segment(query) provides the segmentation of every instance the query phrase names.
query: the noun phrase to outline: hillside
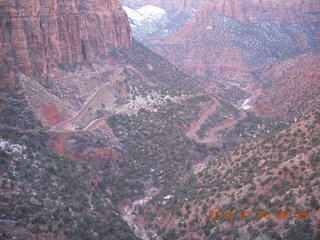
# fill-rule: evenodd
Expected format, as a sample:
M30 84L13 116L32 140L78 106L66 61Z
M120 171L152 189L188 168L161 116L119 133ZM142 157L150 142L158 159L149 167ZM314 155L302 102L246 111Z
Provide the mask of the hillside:
M295 239L318 239L320 235L319 229L320 219L319 212L320 208L319 201L319 166L320 113L319 111L305 117L285 130L279 132L253 142L249 142L241 145L219 158L213 156L209 158L208 167L181 184L176 183L162 191L145 205L136 205L135 220L146 227L146 231L156 239L254 239L259 239L264 236L270 239ZM257 215L261 210L268 216ZM276 216L277 211L283 211Z
M160 188L169 182L190 175L192 167L207 156L209 148L185 137L184 132L188 130L187 122L196 120L200 111L196 104L200 102L197 98L198 82L170 63L166 60L132 39L128 20L118 1L106 0L102 1L70 1L70 8L63 9L60 2L53 1L47 6L52 12L45 12L46 7L41 0L30 9L25 5L13 4L3 5L4 21L21 21L20 17L11 16L19 9L19 13L24 15L24 24L16 30L28 35L27 27L35 28L36 33L29 33L36 38L37 29L42 26L44 19L53 21L51 25L41 29L47 31L58 31L58 41L45 42L34 47L33 39L28 36L23 44L24 51L17 51L12 41L6 41L8 54L2 55L4 66L4 72L0 95L0 117L1 133L13 132L11 136L5 136L3 141L16 143L15 136L25 138L41 136L39 141L30 140L32 144L44 146L39 149L39 167L33 165L34 158L20 159L16 163L25 166L17 172L19 179L12 179L14 185L25 186L41 193L38 199L44 199L50 192L56 193L52 207L48 210L40 203L36 213L32 212L28 215L34 205L27 202L23 214L10 215L11 209L20 209L22 202L13 201L17 193L6 193L5 201L12 201L10 206L4 203L1 220L5 225L0 229L8 240L16 234L26 236L56 239L60 234L62 239L85 234L90 239L135 239L124 221L125 210L133 200L141 199L153 188ZM3 168L1 178L8 179L7 172L12 158L4 153ZM95 28L95 34L85 47L85 31L81 24L88 21L88 33ZM26 61L32 68L24 68L14 61L22 57L36 61ZM7 29L1 29L10 37L14 37L16 33L14 25L7 25ZM37 178L30 180L30 173L25 174L29 167L33 174L38 172L41 182L37 186ZM48 176L43 174L38 168L46 168L48 163L54 174ZM74 22L77 28L64 29L65 18ZM54 186L46 186L45 182L55 183L54 173L59 175L58 189ZM56 218L51 220L50 211L54 207L58 212ZM51 64L44 68L35 62L44 63L48 58ZM92 198L92 208L87 210L87 198ZM61 203L57 200L65 194L68 199ZM51 49L56 55L42 54ZM31 198L32 190L28 191L25 199ZM154 139L153 134L159 134L162 139ZM80 186L74 184L83 182L87 183ZM129 128L129 134L121 129ZM75 200L85 198L78 204ZM91 214L88 219L83 220L88 215L87 211ZM183 126L175 129L177 123ZM127 140L128 136L137 142ZM92 18L97 20L98 28ZM44 34L40 37L51 38ZM171 171L178 166L177 172ZM63 215L59 215L61 206ZM86 173L86 168L93 169ZM63 192L65 187L70 192ZM69 205L71 210L65 209Z
M259 113L263 113L267 116L276 116L289 119L296 115L300 116L319 106L315 102L314 97L319 94L317 87L313 89L314 84L319 85L317 74L317 65L319 49L319 24L320 20L317 13L320 7L318 1L293 1L289 3L285 1L262 1L258 4L253 1L240 1L216 1L204 5L188 23L183 29L166 40L161 46L157 47L155 51L186 70L191 76L201 76L211 83L219 82L228 85L236 85L249 94L254 98L262 92L255 104L255 110ZM266 85L259 82L274 82L276 78L278 82L271 87L264 89ZM281 70L285 64L291 65L296 64L294 68L288 68ZM291 113L283 112L292 102ZM280 79L278 75L280 71L285 71L284 77ZM290 96L288 101L288 89L293 92L295 97ZM303 87L304 91L299 91L306 81L311 83ZM299 60L304 64L298 64Z
M1 2L1 17L6 24L2 25L1 32L4 37L1 59L0 124L2 137L1 142L8 146L19 143L24 150L15 157L3 150L1 178L3 182L1 213L1 237L7 239L22 236L22 239L31 239L85 237L89 239L137 239L122 218L124 210L133 199L143 198L149 188L162 186L167 182L190 173L190 168L207 155L207 148L185 138L181 129L179 135L173 135L166 130L160 130L160 134L164 134L160 144L167 140L175 144L180 138L184 138L182 146L172 148L167 156L153 148L143 159L139 149L131 149L131 142L124 142L125 136L108 122L123 115L137 120L138 132L144 127L145 109L149 112L154 108L162 109L162 124L169 126L178 120L183 122L185 118L196 118L197 110L191 103L182 105L186 108L173 122L166 120L172 110L180 108L179 101L195 97L197 81L193 79L175 66L132 39L128 20L118 1L111 0L81 1L74 0L69 2L45 1L33 1L33 4ZM191 148L181 160L180 170L172 174L170 169L178 164L171 159L178 159L183 146ZM142 148L151 149L147 141ZM44 202L47 198L50 205L44 207ZM23 41L13 41L19 35ZM29 155L25 158L24 151L30 151ZM156 125L151 124L149 129L154 129ZM162 165L156 163L161 157ZM156 120L158 116L147 116ZM131 131L133 139L136 133Z
M73 238L92 239L137 240L127 224L119 215L119 211L114 207L110 200L110 194L100 184L106 173L96 168L70 160L49 150L43 144L48 136L43 133L24 134L14 131L1 128L0 135L0 208L1 212L0 219L0 239L69 239Z
M216 14L233 18L240 22L251 22L266 21L279 24L286 23L298 23L315 22L319 22L319 18L318 14L320 10L320 3L316 0L305 0L307 1L293 0L289 2L281 0L276 1L272 0L261 0L258 2L254 0L215 0L210 4L206 4L202 11L205 13L212 11L216 12Z
M320 65L320 55L317 49L312 52L303 53L297 56L283 60L283 61L273 65L262 74L256 81L256 83L262 90L251 102L256 112L275 117L280 117L286 119L291 119L299 115L308 113L319 106L320 84L320 77L319 73Z

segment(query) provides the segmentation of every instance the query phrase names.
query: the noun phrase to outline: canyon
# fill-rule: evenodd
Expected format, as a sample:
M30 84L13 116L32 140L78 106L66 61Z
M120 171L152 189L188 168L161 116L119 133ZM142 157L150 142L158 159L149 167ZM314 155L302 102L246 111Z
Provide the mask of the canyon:
M319 239L319 214L319 141L320 47L319 2L314 0L297 1L267 0L256 1L226 0L205 1L199 0L170 1L90 0L13 0L0 0L0 239L84 239L135 240L274 239ZM168 24L178 23L165 38L160 32L152 41L147 37L143 43L148 43L154 49L147 48L132 35L129 19L121 4L134 10L149 4L162 8L172 17ZM211 211L249 211L253 214L262 211L308 211L308 217L285 219L223 219L219 222L208 218Z

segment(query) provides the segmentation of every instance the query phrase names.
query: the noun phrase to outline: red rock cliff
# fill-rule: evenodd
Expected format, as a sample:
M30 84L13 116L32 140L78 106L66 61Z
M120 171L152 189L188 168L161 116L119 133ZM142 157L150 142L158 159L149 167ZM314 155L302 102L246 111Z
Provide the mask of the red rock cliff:
M0 0L0 76L4 76L6 72L14 66L18 70L37 76L45 76L50 69L60 63L78 63L89 59L95 55L107 55L110 45L118 47L124 47L131 44L132 38L130 28L126 14L122 9L118 0L4 0Z
M217 14L232 17L241 22L255 22L259 20L269 21L275 23L282 23L287 22L294 23L315 22L319 22L320 6L320 0L260 0L215 0L211 3L204 5L198 15L202 17L208 16L213 10Z

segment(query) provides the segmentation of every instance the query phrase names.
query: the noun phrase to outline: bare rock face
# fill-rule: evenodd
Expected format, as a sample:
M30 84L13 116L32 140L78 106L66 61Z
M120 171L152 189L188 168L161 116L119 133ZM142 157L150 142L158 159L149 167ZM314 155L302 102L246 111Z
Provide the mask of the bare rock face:
M216 14L234 18L235 19L240 22L247 22L268 21L279 24L288 22L292 23L319 22L320 5L320 1L316 0L308 0L304 1L298 0L289 1L281 0L259 0L261 1L253 0L216 0L212 3L206 4L201 10L199 15L203 17L208 16L213 10Z
M137 0L121 0L122 4L133 8L138 8L147 5L152 5L163 8L167 10L178 10L186 12L190 12L199 7L202 3L207 2L211 2L214 0Z
M118 0L34 0L0 0L0 76L5 76L11 70L17 70L35 76L43 77L48 76L50 69L54 68L60 63L72 64L90 60L94 55L107 55L111 45L117 47L124 47L132 44L132 38L130 28L126 14L123 10Z

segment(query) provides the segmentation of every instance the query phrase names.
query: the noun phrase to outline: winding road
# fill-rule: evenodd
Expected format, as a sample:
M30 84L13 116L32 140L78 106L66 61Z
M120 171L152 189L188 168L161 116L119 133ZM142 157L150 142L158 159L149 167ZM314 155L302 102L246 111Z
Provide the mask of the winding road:
M75 130L74 127L75 123L80 120L89 108L95 101L99 95L103 93L106 88L112 86L111 82L108 82L100 87L92 96L88 101L81 109L78 113L71 118L56 124L49 130L52 132L63 133L67 133L77 131L79 132L84 131L91 131L95 129L101 125L108 117L109 116L104 116L100 118L94 120L90 123L82 130ZM119 113L129 114L132 113L137 112L140 108L138 109L126 109L122 111L118 112ZM150 110L153 108L153 104L150 104L142 107L146 108L144 109ZM177 102L185 100L188 96L182 96L177 99Z
M220 106L220 103L218 99L215 99L215 101L211 107L203 114L197 122L193 123L190 130L186 135L188 137L194 140L199 143L209 144L212 143L217 143L218 141L218 137L217 139L216 134L217 132L226 128L230 128L234 126L237 122L242 120L246 117L246 113L241 109L239 110L240 112L240 117L236 119L229 119L225 121L220 125L210 129L208 132L208 136L204 139L200 139L198 135L196 133L205 122L208 117L213 113L217 110L216 109Z
M220 125L209 130L208 135L209 136L204 139L200 140L200 143L214 143L218 142L218 138L216 137L216 133L223 129L230 128L234 127L236 123L242 120L246 117L246 113L242 110L240 110L240 117L236 119L229 119L225 121Z
M191 128L189 132L185 135L188 137L193 139L198 138L196 134L196 133L201 126L212 113L214 113L220 104L218 100L216 99L214 99L214 103L212 105L200 118L197 122L191 124Z
M218 131L229 127L233 127L237 122L245 118L246 113L240 108L241 114L240 118L236 119L229 119L225 121L220 125L209 130L208 135L205 139L200 139L196 133L205 122L210 115L215 112L220 105L219 99L214 98L214 101L211 107L201 116L199 120L191 124L191 128L189 132L185 135L199 143L205 143L207 144L212 143L216 143L219 141L215 135ZM95 101L104 91L108 87L112 86L111 82L109 82L104 84L99 88L96 91L88 101L81 109L78 113L71 118L57 124L53 126L50 130L51 132L66 133L76 131L74 128L75 123L80 120L89 108ZM90 131L95 129L101 125L107 118L109 116L104 116L94 120L85 127L82 131ZM135 109L128 109L123 112L128 113L138 111ZM148 108L152 106L152 105L144 107ZM177 100L185 99L183 97Z
M59 123L53 126L50 130L50 131L55 132L65 133L74 131L74 123L79 120L81 119L88 109L94 102L100 94L102 94L105 89L109 86L110 86L110 82L108 82L100 87L93 95L89 100L76 115L69 119ZM101 124L106 117L107 116L105 116L91 122L84 130L92 130L94 129Z

